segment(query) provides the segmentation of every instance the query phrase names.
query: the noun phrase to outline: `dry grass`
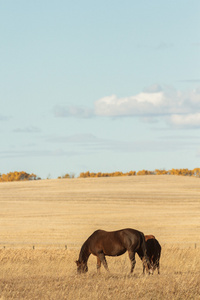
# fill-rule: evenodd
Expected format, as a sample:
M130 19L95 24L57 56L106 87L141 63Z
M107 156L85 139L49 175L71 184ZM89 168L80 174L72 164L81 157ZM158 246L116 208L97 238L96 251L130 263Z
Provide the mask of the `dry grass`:
M91 257L89 261L89 272L85 275L77 275L75 271L75 266L74 261L78 254L77 250L43 249L34 250L30 249L18 249L0 250L1 275L0 280L1 299L102 299L200 299L200 260L199 262L200 252L198 249L167 249L163 249L161 264L161 275L154 274L153 276L142 275L142 263L137 259L135 270L133 275L129 275L130 267L130 263L127 254L118 258L108 258L108 262L112 273L108 274L103 268L100 275L97 275L95 258Z
M200 196L199 179L187 177L163 176L140 176L136 177L106 178L59 180L51 180L32 182L0 183L0 200L1 210L0 215L0 299L123 299L200 299L200 224L199 220L200 204ZM162 245L161 268L161 275L142 276L142 263L138 258L133 275L129 276L130 264L127 253L117 258L107 258L111 273L109 274L102 268L101 275L96 275L96 258L91 256L88 263L89 271L86 275L77 276L74 260L78 258L79 249L86 238L96 229L115 230L127 227L137 228L147 234L154 234ZM33 251L32 245L36 245Z

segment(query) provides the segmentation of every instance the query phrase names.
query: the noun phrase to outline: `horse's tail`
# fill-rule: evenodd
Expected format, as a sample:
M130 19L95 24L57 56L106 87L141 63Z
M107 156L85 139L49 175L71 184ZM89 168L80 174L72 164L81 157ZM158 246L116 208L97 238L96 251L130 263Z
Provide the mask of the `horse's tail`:
M147 254L146 244L144 235L141 231L140 233L141 243L141 249L140 254L138 253L141 259L142 260L145 267L148 272L151 270L151 265L148 257Z

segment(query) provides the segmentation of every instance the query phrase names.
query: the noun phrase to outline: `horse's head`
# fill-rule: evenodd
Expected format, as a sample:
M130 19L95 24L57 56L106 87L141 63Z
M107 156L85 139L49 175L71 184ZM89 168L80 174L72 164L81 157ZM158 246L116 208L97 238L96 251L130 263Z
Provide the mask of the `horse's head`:
M75 262L77 266L77 271L79 274L82 273L86 273L88 271L87 262L82 262L84 261L81 262L79 260L75 261Z
M147 273L149 274L153 274L153 270L154 272L153 267L153 266L149 260L150 259L148 259L144 256L142 259L143 264L146 269Z

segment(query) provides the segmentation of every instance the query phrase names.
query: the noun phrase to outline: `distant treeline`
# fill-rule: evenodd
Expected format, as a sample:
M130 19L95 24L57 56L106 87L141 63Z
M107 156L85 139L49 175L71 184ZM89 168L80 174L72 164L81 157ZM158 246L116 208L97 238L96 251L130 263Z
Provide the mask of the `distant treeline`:
M85 172L80 173L79 178L96 177L109 177L126 176L134 176L136 175L136 171L132 171L125 173L119 171L110 173L100 173L102 172L95 173L87 171L87 172L83 173Z
M89 171L80 173L79 178L96 177L108 177L127 176L146 175L174 175L189 176L193 176L200 177L200 168L196 168L192 170L186 169L173 169L166 171L168 170L161 170L157 169L153 171L143 170L136 172L137 171L132 171L125 173L117 171L118 172L106 173L100 173L102 172L95 173L91 172L91 174Z
M186 169L179 169L163 170L157 169L153 171L143 170L137 172L135 171L130 171L125 173L118 171L110 173L104 173L100 172L96 173L87 171L88 172L83 172L77 177L80 178L86 178L107 177L115 177L124 176L155 175L172 175L191 176L200 177L200 168L196 168L192 170ZM0 182L20 181L37 180L41 180L41 178L34 174L30 174L23 171L19 172L15 171L16 172L10 172L6 174L0 174ZM74 173L70 174L65 174L63 177L59 176L58 179L65 178L73 178L75 177Z
M0 174L0 182L20 181L33 180L37 180L42 179L36 175L32 173L33 174L29 174L23 171L19 172L15 171L16 172L10 172L6 174Z

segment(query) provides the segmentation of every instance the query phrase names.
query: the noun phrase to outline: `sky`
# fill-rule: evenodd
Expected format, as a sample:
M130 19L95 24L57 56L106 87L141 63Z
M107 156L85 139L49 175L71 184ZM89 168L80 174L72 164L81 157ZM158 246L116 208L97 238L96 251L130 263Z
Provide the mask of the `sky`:
M72 1L62 0L0 0L0 174L16 171L23 171L33 173L42 178L56 178L67 173L77 176L82 172L101 172L130 171L181 168L193 169L200 166L200 0L179 0L173 1L149 0L111 0L107 1L77 0Z

